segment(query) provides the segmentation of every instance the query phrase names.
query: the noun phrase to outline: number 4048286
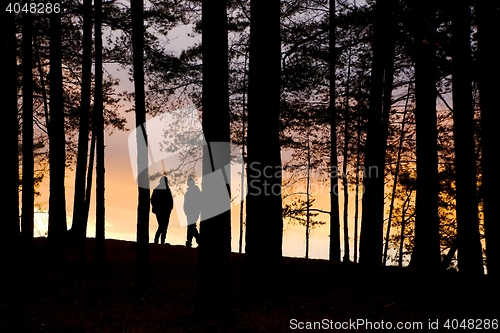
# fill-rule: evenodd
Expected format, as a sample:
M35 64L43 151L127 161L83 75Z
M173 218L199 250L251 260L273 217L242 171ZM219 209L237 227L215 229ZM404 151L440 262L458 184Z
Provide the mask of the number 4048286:
M499 328L499 324L498 319L466 319L462 320L452 319L448 319L443 326L443 328L456 330L457 329L482 329L487 330L492 329L496 330Z
M61 3L53 3L49 2L45 3L35 3L37 2L23 3L14 2L12 3L8 3L5 9L6 12L17 14L24 13L38 14L42 14L61 13Z

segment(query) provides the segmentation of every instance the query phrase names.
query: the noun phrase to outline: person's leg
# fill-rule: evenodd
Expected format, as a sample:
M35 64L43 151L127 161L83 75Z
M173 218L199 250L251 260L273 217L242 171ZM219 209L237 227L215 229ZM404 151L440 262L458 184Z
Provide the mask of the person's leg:
M170 212L166 212L168 213L165 213L163 217L162 216L163 222L161 237L161 244L165 244L166 237L167 235L167 231L169 223L170 216Z
M161 232L161 244L165 244L166 234L166 228L164 227Z
M187 229L187 235L186 246L191 247L192 245L192 239L194 235L193 232L193 226L196 226L192 224L188 224Z
M200 235L196 227L196 224L193 224L193 237L195 238L198 245L200 244Z
M157 214L155 214L158 223L158 227L157 230L155 234L154 241L155 244L159 244L158 243L161 233L161 217Z
M192 246L192 240L194 236L198 241L198 237L198 232L196 228L196 224L198 217L199 216L195 216L191 215L192 216L186 216L188 224L187 229L187 235L186 246Z
M155 239L154 240L155 244L158 244L158 240L159 242L160 240L161 244L164 244L165 238L165 214L163 213L156 213L156 216L158 224L158 228L155 235Z

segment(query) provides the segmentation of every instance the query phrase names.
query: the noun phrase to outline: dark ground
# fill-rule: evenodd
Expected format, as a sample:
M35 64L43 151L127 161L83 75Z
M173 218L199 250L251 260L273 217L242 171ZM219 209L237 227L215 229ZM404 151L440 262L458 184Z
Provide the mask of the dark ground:
M294 323L321 321L334 332L335 322L350 331L363 331L370 327L365 324L358 327L346 325L360 319L370 322L374 330L382 331L390 322L394 330L398 322L421 322L423 326L419 331L428 331L429 320L438 323L439 331L446 331L445 322L459 326L463 319L477 319L472 326L486 328L486 320L499 319L498 293L492 289L493 283L487 277L474 281L464 279L452 271L431 277L410 270L392 267L368 270L353 264L334 263L323 260L308 260L296 258L284 258L282 282L273 301L257 301L245 292L244 256L233 253L231 258L232 280L232 320L223 330L219 322L199 320L193 315L196 287L197 249L167 245L150 245L152 268L152 289L144 294L135 290L135 242L106 240L106 272L98 273L90 263L85 270L78 269L76 262L76 245L67 244L68 265L58 273L51 272L44 263L46 239L35 239L37 262L34 266L27 284L32 286L27 294L21 287L22 277L9 284L3 271L0 299L0 332L227 332L277 332L300 331ZM94 241L88 239L88 259L92 262Z

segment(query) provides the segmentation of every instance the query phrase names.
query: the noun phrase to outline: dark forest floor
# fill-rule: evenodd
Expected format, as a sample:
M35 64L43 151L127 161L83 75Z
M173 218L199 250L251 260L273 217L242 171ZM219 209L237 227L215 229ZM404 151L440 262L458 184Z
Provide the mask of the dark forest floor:
M152 289L143 295L135 290L135 242L106 240L106 271L98 273L90 263L85 270L79 269L76 263L77 248L67 243L67 266L58 272L51 272L44 263L46 239L35 239L37 259L27 284L22 277L7 283L5 271L1 274L0 317L0 333L19 332L283 332L300 330L294 323L320 321L332 331L341 324L349 331L363 331L369 328L388 328L388 322L396 329L397 322L422 322L422 331L428 331L429 320L437 322L440 331L445 331L446 320L459 319L449 324L459 325L463 319L499 319L498 290L492 290L493 282L486 277L479 280L466 280L453 271L430 277L410 270L391 267L369 270L354 264L333 263L323 260L308 260L296 258L284 258L282 282L273 301L251 301L245 287L244 255L235 254L231 256L232 282L232 320L222 329L219 322L199 320L193 315L196 287L197 249L167 245L152 245L150 249L152 269ZM88 253L89 263L93 258L94 240L88 239ZM357 319L364 319L366 323L357 327L352 325ZM28 291L22 288L29 284ZM483 320L482 329L487 328Z

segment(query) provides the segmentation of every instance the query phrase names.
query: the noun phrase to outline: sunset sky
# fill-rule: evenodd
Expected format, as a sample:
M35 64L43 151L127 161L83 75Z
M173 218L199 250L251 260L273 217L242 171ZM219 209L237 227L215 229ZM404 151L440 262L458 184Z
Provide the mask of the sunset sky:
M127 120L127 132L116 131L111 135L106 135L105 141L106 185L106 238L135 241L136 233L137 186L131 166L128 143L130 131L134 129L134 114L123 112L131 106L125 104L121 112ZM283 252L284 256L305 257L305 227L293 225L286 218L284 222L283 245ZM328 223L311 231L309 258L327 259L329 248L329 216L321 213L317 218ZM177 212L174 208L168 230L166 242L175 245L184 245L186 236L186 227L181 227L177 217ZM190 27L182 26L173 30L169 36L169 44L172 50L180 50L194 43L195 39L186 35ZM329 211L329 185L313 182L315 203L313 208ZM133 86L128 77L126 70L121 69L116 65L106 64L105 69L116 77L120 78L120 85L116 92L125 90L132 91ZM74 169L66 172L66 203L69 227L71 224L73 205ZM239 233L239 220L240 208L239 201L234 201L232 212L232 251L238 251ZM35 236L42 235L46 229L47 221L47 213L36 213L35 218ZM40 188L41 196L36 199L44 211L48 211L48 176ZM351 259L353 255L353 239L354 193L350 193L349 214ZM87 237L95 237L95 207L92 201ZM150 241L152 242L157 226L157 222L154 214L150 213ZM341 198L340 206L344 205Z

